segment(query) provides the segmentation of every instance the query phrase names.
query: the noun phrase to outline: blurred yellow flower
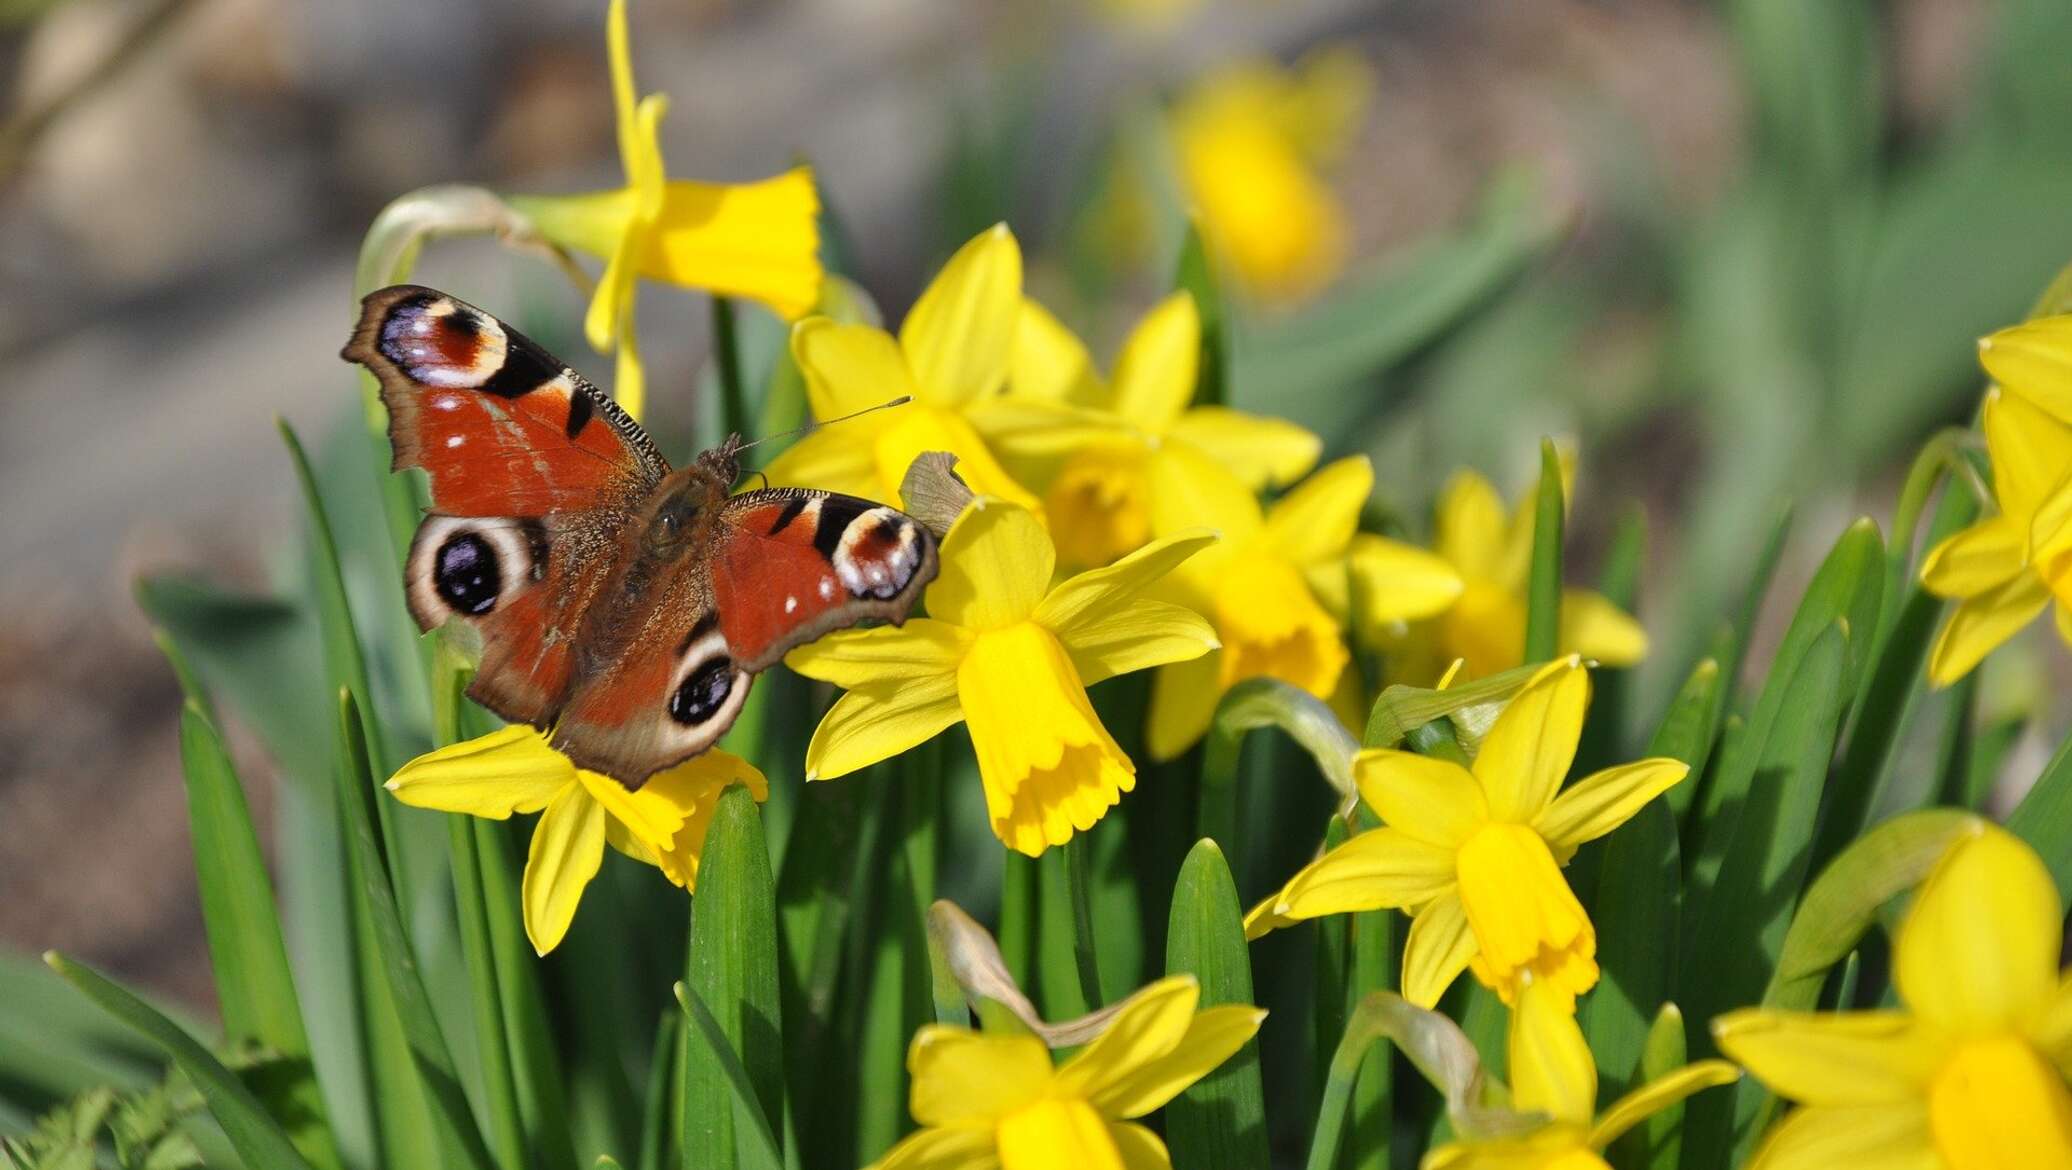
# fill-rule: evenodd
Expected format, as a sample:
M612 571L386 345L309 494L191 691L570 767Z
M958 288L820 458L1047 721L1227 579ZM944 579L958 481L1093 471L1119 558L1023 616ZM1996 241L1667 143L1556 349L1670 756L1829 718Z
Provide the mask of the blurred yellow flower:
M1703 1089L1736 1081L1741 1073L1730 1062L1705 1059L1668 1072L1617 1099L1599 1116L1595 1110L1598 1080L1593 1058L1563 994L1543 984L1528 983L1519 993L1511 1016L1506 1048L1512 1085L1511 1108L1517 1112L1545 1114L1546 1123L1530 1132L1499 1137L1455 1140L1430 1151L1421 1162L1421 1170L1609 1170L1602 1151L1632 1127Z
M1231 66L1201 81L1175 104L1169 121L1181 182L1212 255L1255 295L1274 300L1298 300L1329 284L1344 266L1349 248L1344 208L1319 172L1345 150L1364 115L1372 90L1371 70L1354 50L1340 48L1316 53L1292 70L1267 61Z
M565 936L585 887L600 869L605 843L636 859L657 866L675 885L694 890L705 835L720 795L730 784L744 784L759 802L768 798L765 778L755 766L716 748L651 777L635 791L609 776L577 768L534 728L516 725L424 754L404 765L386 784L397 799L411 806L501 820L515 813L543 812L532 836L522 884L523 919L528 937L540 955L551 951Z
M2072 429L2005 385L1987 391L1982 420L1999 511L1938 543L1923 560L1919 580L1930 593L1959 601L1945 618L1930 653L1928 672L1932 685L1947 686L1968 674L1984 657L2050 607L2055 590L2057 627L2063 639L2072 644L2072 480ZM1992 354L1995 338L1988 338L1986 353Z
M1192 975L1162 979L1130 997L1101 1034L1059 1067L1042 1041L1029 1034L987 1034L945 1025L925 1025L915 1034L908 1053L911 1114L922 1128L896 1144L871 1170L1172 1170L1166 1146L1153 1131L1131 1120L1151 1113L1232 1057L1253 1037L1266 1013L1249 1005L1221 1005L1197 1012L1198 984Z
M980 234L955 253L910 310L896 338L884 330L815 316L800 322L792 331L791 350L806 380L812 415L823 420L861 411L906 394L913 403L807 434L773 461L767 471L772 482L822 487L889 503L898 500L902 480L915 457L927 451L946 451L958 457L957 473L972 490L1038 511L1039 500L1008 475L966 416L973 403L999 394L1007 381L1021 299L1022 259L1015 238L1003 223Z
M1199 373L1201 318L1191 295L1181 291L1164 299L1145 316L1124 345L1109 383L1100 378L1083 343L1034 300L1022 301L1008 383L1010 396L975 405L971 419L1008 461L1055 462L1044 504L1063 561L1078 566L1103 564L1142 545L1150 536L1153 491L1161 477L1153 467L1182 445L1229 469L1252 491L1297 480L1315 464L1322 441L1294 423L1220 407L1189 407ZM1183 478L1192 464L1182 462L1166 470Z
M1088 700L1085 686L1119 674L1196 657L1218 645L1209 626L1194 612L1141 595L1175 566L1215 541L1202 529L1157 541L1106 568L1091 570L1051 586L1056 551L1029 510L982 496L967 508L942 542L940 574L926 591L927 618L909 619L903 626L839 632L790 653L786 662L801 674L848 688L820 724L807 751L807 779L832 779L910 749L960 720L969 724L992 829L1004 844L1032 857L1092 826L1134 786L1134 766L1106 730Z
M1902 1009L1822 1014L1747 1009L1722 1015L1712 1026L1721 1049L1777 1094L1799 1104L1766 1138L1751 1163L1752 1170L1810 1170L1835 1166L1901 1166L1969 1170L2009 1167L2072 1167L2072 993L2058 972L2064 910L2050 874L2033 850L2004 830L1982 823L1976 834L1953 845L1923 884L1897 932L1892 973Z
M1528 587L1535 522L1534 499L1529 492L1508 514L1494 487L1478 473L1463 469L1450 478L1436 509L1434 551L1453 567L1465 584L1455 602L1431 623L1413 631L1409 647L1415 665L1406 673L1429 678L1443 664L1465 660L1465 678L1482 677L1523 664ZM1559 653L1574 653L1609 667L1630 666L1645 656L1648 638L1637 621L1598 592L1565 588L1562 596L1557 648Z
M511 196L506 200L529 218L543 236L554 243L605 258L608 262L585 317L586 340L600 353L618 352L615 393L622 406L638 418L644 406L644 375L637 352L634 285L637 275L759 301L789 321L808 312L817 300L823 273L818 257L818 197L810 168L801 167L759 183L727 185L668 179L656 132L669 100L657 93L636 100L624 0L612 0L608 10L607 38L619 149L628 184L618 189L567 196Z
M1247 934L1254 938L1293 921L1339 913L1399 907L1412 915L1401 983L1406 1000L1430 1008L1464 967L1509 1003L1526 979L1560 992L1566 1005L1597 982L1594 927L1560 871L1580 844L1610 832L1688 774L1685 763L1656 757L1600 771L1560 790L1574 756L1589 698L1588 672L1574 655L1541 668L1499 714L1469 769L1442 759L1382 748L1360 752L1353 767L1362 798L1385 825L1359 834L1306 867L1246 916Z

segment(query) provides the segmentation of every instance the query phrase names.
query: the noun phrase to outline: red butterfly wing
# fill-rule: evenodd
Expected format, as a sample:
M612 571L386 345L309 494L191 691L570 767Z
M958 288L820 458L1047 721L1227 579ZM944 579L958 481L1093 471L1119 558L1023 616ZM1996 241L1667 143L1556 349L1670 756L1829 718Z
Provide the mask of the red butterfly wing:
M870 619L901 621L937 570L936 540L919 522L897 510L853 497L813 490L782 488L747 492L729 499L712 553L711 589L721 631L736 661L751 672L766 669L791 648L834 630Z
M554 511L633 506L669 472L669 466L640 427L600 390L521 333L453 297L418 286L398 284L365 297L361 320L342 356L374 372L389 416L395 468L422 467L430 474L433 509L444 514L472 516L540 516Z

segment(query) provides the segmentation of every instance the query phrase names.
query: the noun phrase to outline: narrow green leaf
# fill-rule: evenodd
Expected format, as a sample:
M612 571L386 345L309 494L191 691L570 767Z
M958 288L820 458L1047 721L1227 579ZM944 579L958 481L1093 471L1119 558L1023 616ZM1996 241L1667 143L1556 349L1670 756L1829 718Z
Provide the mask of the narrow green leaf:
M728 1166L754 1143L743 1135L731 1099L736 1092L731 1064L738 1063L763 1119L784 1117L783 1044L778 980L774 881L755 801L745 788L734 787L722 796L706 836L692 912L691 940L686 982L695 1002L708 1007L727 1051L686 1039L679 1144L685 1170Z
M1194 975L1200 984L1199 1006L1253 1003L1252 975L1237 891L1223 854L1213 841L1203 839L1188 853L1176 884L1168 923L1166 973ZM1175 1098L1165 1109L1166 1137L1176 1164L1203 1170L1256 1170L1269 1164L1263 1092L1256 1038L1229 1060Z
M355 902L370 931L361 943L370 950L417 1077L443 1167L490 1170L492 1162L458 1078L446 1041L421 979L413 947L403 923L376 831L373 806L381 789L361 730L365 725L352 692L342 692L339 710L339 737L344 749L337 780L337 798Z
M1588 775L1599 769L1625 762L1637 671L1630 668L1601 667L1592 672L1593 695L1573 771L1575 775ZM1630 613L1635 611L1647 535L1645 514L1636 504L1621 515L1600 571L1599 592L1614 604Z
M1669 995L1671 974L1678 956L1677 931L1683 893L1676 821L1665 798L1656 798L1609 836L1603 850L1601 875L1590 914L1599 942L1600 982L1580 1006L1579 1021L1602 1074L1605 1087L1614 1097L1637 1086L1636 1074L1652 1016Z
M1343 1035L1352 1002L1358 994L1353 985L1352 915L1328 915L1312 921L1318 935L1312 999L1315 1085L1320 1089L1328 1076L1331 1053L1339 1037ZM1349 830L1344 819L1332 814L1327 820L1322 847L1327 852L1348 840Z
M1550 661L1558 653L1565 508L1560 456L1551 439L1541 440L1541 471L1536 497L1528 590L1524 658L1529 664Z
M671 1133L671 1091L677 1067L675 1058L681 1046L680 1030L683 1018L678 1012L664 1015L658 1027L650 1057L650 1067L643 1095L641 1142L637 1165L639 1170L665 1170L681 1161L668 1143Z
M732 1131L738 1138L736 1153L723 1163L689 1163L685 1165L738 1166L746 1170L783 1170L783 1161L763 1106L761 1093L733 1047L737 1043L694 988L679 981L674 992L692 1026L685 1031L694 1038L688 1051L693 1061L714 1069L725 1100L713 1103L725 1106Z
M1091 839L1087 831L1076 833L1060 850L1064 855L1072 924L1073 956L1081 993L1089 1010L1102 1006L1104 1001L1097 960L1092 896Z
M1072 884L1068 869L1070 863L1064 848L1050 848L1036 859L1039 905L1036 960L1039 971L1039 992L1045 1018L1060 1019L1084 1015L1101 1005L1089 999L1090 990L1081 972Z
M732 434L747 437L751 426L744 376L742 369L741 343L733 298L715 294L711 296L711 343L720 392L720 439Z
M1271 726L1282 730L1311 756L1324 778L1344 801L1354 798L1351 762L1358 746L1329 707L1315 697L1280 680L1262 677L1241 681L1224 694L1218 704L1202 753L1199 836L1215 840L1227 851L1236 848L1235 834L1238 802L1237 778L1244 740L1249 732Z
M1630 1156L1622 1163L1651 1170L1675 1170L1681 1160L1683 1123L1685 1104L1681 1100L1650 1117L1645 1124L1628 1133L1616 1147ZM1684 1018L1674 1003L1664 1003L1655 1017L1644 1044L1638 1083L1648 1083L1677 1069L1689 1062ZM1644 1159L1632 1151L1631 1143L1645 1141Z
M1347 1107L1358 1072L1375 1041L1386 1037L1445 1096L1448 1112L1457 1115L1485 1105L1489 1090L1475 1049L1457 1025L1442 1014L1413 1006L1390 991L1375 991L1362 998L1350 1014L1345 1032L1334 1052L1305 1166L1307 1170L1330 1170L1336 1163L1346 1127Z
M327 678L333 695L343 691L371 700L373 693L364 652L358 637L347 596L341 562L325 506L308 458L294 430L284 419L277 423L293 463L309 517L314 589ZM382 727L371 709L362 709L358 716L373 769L386 776L395 762L388 753Z
M265 1079L266 1106L287 1125L296 1148L319 1170L341 1166L341 1160L330 1132L275 906L274 893L243 789L217 732L198 705L190 701L181 714L181 741L195 869L226 1039L256 1043L281 1057L283 1072Z
M246 1166L283 1170L310 1170L309 1164L249 1089L198 1041L148 1004L98 973L53 951L44 956L50 967L108 1012L160 1047L201 1093L209 1110Z
M1362 740L1363 747L1394 747L1402 743L1414 730L1439 719L1448 719L1467 728L1477 742L1505 703L1539 670L1538 664L1530 664L1440 690L1399 685L1387 686L1371 711Z
M1201 405L1227 405L1229 401L1228 370L1228 342L1225 332L1225 313L1221 291L1197 223L1190 222L1181 248L1175 279L1175 287L1192 295L1201 320L1200 359L1194 401Z
M1360 1062L1351 1094L1349 1146L1340 1160L1341 1170L1387 1170L1392 1145L1395 1089L1393 1059L1387 1048L1369 1048ZM1357 1004L1373 992L1392 992L1397 988L1404 932L1394 911L1376 910L1347 915L1351 964L1350 978L1340 994L1349 1026Z
M2062 897L2072 898L2072 737L2068 737L2006 820L2007 829L2028 842L2040 855L2049 869Z

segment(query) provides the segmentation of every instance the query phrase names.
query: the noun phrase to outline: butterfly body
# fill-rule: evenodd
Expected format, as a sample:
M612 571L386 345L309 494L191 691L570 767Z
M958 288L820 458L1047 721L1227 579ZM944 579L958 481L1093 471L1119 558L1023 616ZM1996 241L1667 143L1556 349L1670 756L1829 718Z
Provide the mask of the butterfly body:
M738 714L753 676L805 641L866 620L902 621L937 568L934 536L909 516L870 501L802 488L768 488L736 494L738 436L673 469L640 427L595 387L514 329L447 295L413 285L371 293L344 356L375 373L388 411L395 468L423 467L430 475L431 505L407 556L406 589L412 615L425 630L456 624L480 638L482 658L469 695L507 720L538 725L575 763L638 787L650 774L709 748Z

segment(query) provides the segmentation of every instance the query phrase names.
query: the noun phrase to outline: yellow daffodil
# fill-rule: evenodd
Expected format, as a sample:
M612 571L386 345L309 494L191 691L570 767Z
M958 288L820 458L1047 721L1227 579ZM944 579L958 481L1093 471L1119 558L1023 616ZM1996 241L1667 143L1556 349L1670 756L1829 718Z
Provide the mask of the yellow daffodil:
M1545 1115L1545 1123L1527 1132L1499 1137L1456 1140L1432 1150L1422 1161L1420 1170L1610 1170L1602 1155L1606 1147L1640 1122L1701 1090L1737 1080L1740 1071L1724 1060L1703 1060L1671 1071L1620 1097L1600 1115L1595 1110L1598 1080L1593 1058L1563 994L1543 984L1529 984L1521 990L1511 1016L1507 1044L1512 1110Z
M501 820L515 813L542 812L533 834L521 887L526 933L539 954L550 952L565 936L584 889L599 869L607 842L632 858L657 866L675 885L694 890L705 835L720 795L730 784L744 784L759 802L767 798L766 778L753 765L716 748L653 776L634 791L613 778L578 768L533 728L515 725L422 755L402 767L386 784L398 799L411 806Z
M794 651L786 659L795 671L847 688L815 732L807 754L808 779L832 779L907 750L961 720L969 724L992 829L1006 845L1032 857L1096 823L1134 784L1134 766L1111 737L1088 701L1086 686L1115 675L1200 656L1218 645L1209 626L1188 609L1143 597L1144 591L1215 538L1202 529L1157 541L1108 567L1087 571L1051 587L1056 551L1042 527L1026 508L981 496L965 509L940 546L940 573L926 591L927 618L910 619L902 626L837 633Z
M1421 616L1444 604L1448 592L1429 577L1445 567L1428 565L1399 581L1389 574L1387 557L1369 559L1359 582L1347 561L1367 546L1354 538L1359 513L1372 487L1372 469L1365 457L1349 457L1325 466L1266 510L1237 478L1192 446L1174 444L1152 466L1152 532L1159 537L1200 523L1216 527L1224 539L1174 573L1162 593L1211 618L1223 647L1219 652L1161 669L1154 681L1147 739L1152 756L1167 760L1186 750L1207 730L1220 696L1237 682L1254 677L1273 677L1327 700L1338 690L1351 656L1340 626L1356 583L1378 609L1393 605L1401 617ZM1391 544L1388 548L1415 556L1416 551Z
M1820 1170L1838 1166L1964 1170L2072 1168L2072 1096L2065 1079L2072 1070L2072 983L2062 982L2058 968L2064 911L2050 874L2033 850L2006 831L1985 824L1952 846L1923 883L1895 936L1893 970L1900 1009L1841 1013L1803 1013L1750 1009L1729 1013L1713 1023L1719 1047L1775 1093L1800 1105L1771 1130L1751 1163L1752 1170Z
M882 1170L1172 1170L1163 1140L1135 1120L1156 1110L1237 1053L1255 1034L1266 1012L1248 1005L1221 1005L1197 1012L1198 984L1192 975L1162 979L1133 996L1099 1035L1062 1065L1054 1065L1049 1049L1032 1034L988 1034L944 1025L926 1025L915 1034L908 1053L911 1116L923 1127L898 1143L872 1169Z
M1560 871L1580 844L1610 832L1688 774L1685 763L1656 757L1607 769L1560 789L1573 760L1589 698L1589 679L1580 659L1572 655L1541 668L1497 717L1470 768L1444 760L1385 748L1362 751L1353 764L1361 797L1385 825L1356 835L1299 872L1246 917L1251 938L1298 919L1395 907L1413 915L1403 960L1402 995L1417 1006L1431 1007L1464 967L1509 1003L1526 976L1570 1000L1597 982L1594 927Z
M1946 686L1965 676L1989 653L2050 607L2055 588L2058 631L2072 644L2072 479L2072 429L2004 386L1988 390L1982 416L1998 512L1938 543L1924 558L1919 575L1924 588L1935 595L1959 601L1944 620L1930 653L1929 678L1935 686Z
M804 315L817 301L823 274L818 255L818 197L810 169L802 167L763 181L738 186L668 179L656 132L669 102L661 93L636 99L624 0L612 0L608 10L607 39L619 150L628 185L618 189L568 196L513 196L508 199L549 241L607 259L607 264L585 317L586 340L601 353L618 352L616 396L636 418L643 409L644 376L636 350L634 282L639 276L759 301L787 320Z
M1150 536L1153 492L1163 476L1185 476L1194 463L1184 461L1160 472L1153 467L1182 445L1233 472L1251 491L1287 483L1308 472L1318 458L1322 441L1296 424L1221 407L1189 407L1198 376L1202 321L1191 295L1180 291L1152 308L1126 341L1109 382L1099 376L1083 343L1034 300L1022 301L1006 398L978 404L972 417L983 434L1008 460L1053 463L1044 504L1064 562L1078 566L1103 564L1142 545Z
M865 410L900 396L912 396L912 403L807 434L773 461L767 472L772 481L831 489L890 503L898 500L901 482L916 455L929 451L947 451L958 458L958 474L974 492L1040 510L1039 501L1008 474L966 417L970 406L1003 390L1013 352L1021 294L1022 260L1015 238L1002 223L973 238L950 259L908 314L896 338L885 330L813 316L795 326L790 349L806 380L813 416L824 420Z
M1452 566L1464 584L1455 602L1434 620L1411 632L1409 674L1429 678L1443 664L1465 659L1466 678L1478 678L1523 664L1528 584L1535 517L1530 493L1507 513L1494 487L1479 474L1465 470L1456 473L1443 491L1436 513L1434 551ZM1647 638L1638 622L1598 592L1569 588L1562 593L1557 652L1578 654L1606 666L1629 666L1646 654Z
M1364 115L1372 85L1369 67L1350 49L1319 52L1293 70L1262 62L1241 64L1212 75L1182 97L1171 112L1170 125L1180 179L1211 253L1253 294L1275 300L1299 300L1328 284L1344 268L1349 248L1345 211L1318 169L1332 163L1350 141Z

